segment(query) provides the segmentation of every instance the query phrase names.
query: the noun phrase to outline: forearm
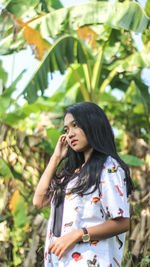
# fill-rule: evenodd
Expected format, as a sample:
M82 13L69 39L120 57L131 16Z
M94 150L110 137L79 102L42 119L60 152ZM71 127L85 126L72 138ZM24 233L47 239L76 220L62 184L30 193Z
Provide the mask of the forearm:
M109 238L110 238L117 235L127 231L129 230L129 223L130 219L129 218L117 217L119 218L109 220L101 224L95 226L89 227L87 229L88 233L89 233L91 241L92 240L103 240ZM79 229L78 234L77 240L82 241L83 232L82 229Z
M122 233L128 231L129 227L129 218L117 217L119 218L109 220L99 225L87 228L88 231L91 238L91 240L103 240L109 238L110 238L117 235Z
M52 156L42 176L41 177L36 189L33 199L33 205L34 205L39 208L43 207L48 201L47 190L51 180L53 177L59 164L60 164L60 159L54 156Z
M129 218L124 218L120 217L115 219L109 220L101 224L92 227L88 227L87 230L90 236L90 240L102 240L113 237L126 231L129 229ZM81 242L82 240L83 235L83 231L81 228L72 231L58 238L50 245L49 249L49 253L53 253L58 256L58 260L60 260L63 255L71 248L77 243Z

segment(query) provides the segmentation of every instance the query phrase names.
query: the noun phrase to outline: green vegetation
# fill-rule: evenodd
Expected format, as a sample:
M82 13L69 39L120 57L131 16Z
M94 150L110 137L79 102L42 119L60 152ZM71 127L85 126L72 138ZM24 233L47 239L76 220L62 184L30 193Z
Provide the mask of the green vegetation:
M117 1L113 3L106 1L90 1L82 6L78 5L70 8L63 8L60 0L50 1L46 0L30 1L3 0L2 2L5 7L1 14L0 19L1 42L0 55L8 55L15 52L19 53L29 45L33 51L35 56L39 61L39 65L32 78L27 83L21 95L27 101L20 107L19 101L13 97L17 84L26 70L21 71L20 75L7 88L8 73L3 68L2 60L0 63L0 87L1 91L0 100L0 265L11 267L32 267L43 266L43 251L46 226L49 215L49 208L44 208L41 212L32 206L32 198L39 178L52 154L58 137L63 132L63 113L66 107L74 103L82 101L93 101L102 107L108 116L115 133L117 148L123 160L129 164L136 189L131 197L131 226L126 243L123 267L138 266L148 266L150 262L150 221L149 200L150 182L149 178L150 168L150 94L149 87L142 78L142 69L150 67L150 15L149 11L150 0L147 0L145 10L136 1ZM51 97L46 96L46 89L51 86L50 74L58 70L61 74L65 74L63 82ZM142 51L138 51L133 38L133 32L142 35L143 45Z

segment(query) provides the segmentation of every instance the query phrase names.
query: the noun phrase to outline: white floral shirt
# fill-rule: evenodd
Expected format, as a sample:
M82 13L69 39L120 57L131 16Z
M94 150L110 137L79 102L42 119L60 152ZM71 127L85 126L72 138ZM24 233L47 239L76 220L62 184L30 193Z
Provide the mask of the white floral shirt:
M76 194L69 194L65 196L62 224L61 235L63 235L75 229L85 227L89 227L101 224L107 220L121 216L124 217L129 217L129 203L126 191L126 182L124 170L119 165L117 161L110 156L109 155L103 167L100 182L100 188L101 196L98 189L94 192L88 195L80 196ZM58 267L114 267L121 266L121 262L123 253L125 238L125 232L116 236L100 241L97 240L86 243L78 243L66 253L58 263ZM54 212L54 206L52 203L51 208L51 215L48 224L45 248L45 256L44 254L45 267L54 267L51 256L48 252L48 248L55 238L52 233L52 224ZM78 177L70 181L67 186L67 190L72 187L78 178ZM89 191L93 191L90 188Z

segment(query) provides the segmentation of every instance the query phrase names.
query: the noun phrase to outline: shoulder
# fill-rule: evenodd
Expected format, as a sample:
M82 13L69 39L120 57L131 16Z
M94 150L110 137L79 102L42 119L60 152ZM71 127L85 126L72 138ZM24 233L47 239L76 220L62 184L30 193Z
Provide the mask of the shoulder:
M119 166L120 168L120 165L118 161L111 156L108 156L104 164L103 169L112 169L110 170L115 171Z
M112 177L113 175L113 178L115 174L115 176L117 175L122 176L120 177L125 178L125 173L120 164L116 159L111 156L108 156L103 166L102 175L106 175Z

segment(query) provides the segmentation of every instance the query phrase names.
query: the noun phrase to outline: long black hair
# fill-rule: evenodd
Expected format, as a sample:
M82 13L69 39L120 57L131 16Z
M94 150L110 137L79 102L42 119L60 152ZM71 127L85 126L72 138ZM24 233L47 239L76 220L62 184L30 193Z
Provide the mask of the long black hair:
M94 103L90 102L82 102L73 105L66 109L64 116L64 119L67 113L72 114L77 124L84 132L87 138L88 144L94 149L90 156L83 168L81 167L84 163L84 156L83 152L76 152L70 147L69 147L64 166L57 177L57 174L51 181L50 192L55 194L58 198L62 194L68 181L78 174L75 174L75 170L79 169L78 178L76 185L70 191L70 193L76 193L80 195L87 194L87 190L93 185L95 185L94 189L90 193L96 190L98 187L103 166L108 156L112 156L115 160L116 159L125 172L126 178L127 191L127 195L129 195L133 189L133 186L128 166L123 162L117 153L115 144L114 139L114 135L111 126L105 113L99 106Z

